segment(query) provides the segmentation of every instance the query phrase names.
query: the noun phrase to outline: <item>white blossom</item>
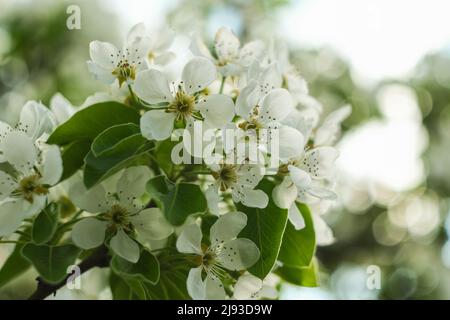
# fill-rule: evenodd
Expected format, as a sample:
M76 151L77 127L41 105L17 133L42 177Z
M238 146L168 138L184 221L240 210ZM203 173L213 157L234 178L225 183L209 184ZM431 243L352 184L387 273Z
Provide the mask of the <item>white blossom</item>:
M207 59L200 57L196 57L189 61L183 69L181 80L178 84L172 82L170 86L165 74L160 71L153 69L140 73L137 78L134 89L138 97L150 104L160 104L165 105L161 108L148 111L141 117L141 129L143 136L148 139L163 140L169 138L172 133L175 121L183 121L188 128L192 128L194 121L203 121L205 128L222 128L226 124L232 120L234 113L234 105L232 99L228 96L221 94L206 94L202 93L217 77L217 72L215 66Z
M161 211L157 208L145 208L145 203L139 198L145 194L145 186L150 177L150 171L148 167L140 166L127 168L106 181L87 190L81 181L73 186L70 191L73 201L79 208L96 215L85 218L75 224L72 231L72 240L79 247L85 249L91 249L99 246L109 239L109 246L117 255L133 263L138 262L140 255L140 249L135 240L144 245L153 240L159 240L167 238L174 230L165 219Z
M190 270L187 281L187 287L189 295L194 299L198 300L209 299L225 299L225 293L222 281L228 270L233 271L245 270L258 261L260 255L259 250L255 244L250 240L245 238L237 238L238 235L247 224L247 216L240 212L230 212L220 217L213 225L210 230L210 243L206 244L202 243L202 232L200 228L197 224L192 224L185 226L182 232L178 237L176 245L179 252L193 255L193 260L199 266Z

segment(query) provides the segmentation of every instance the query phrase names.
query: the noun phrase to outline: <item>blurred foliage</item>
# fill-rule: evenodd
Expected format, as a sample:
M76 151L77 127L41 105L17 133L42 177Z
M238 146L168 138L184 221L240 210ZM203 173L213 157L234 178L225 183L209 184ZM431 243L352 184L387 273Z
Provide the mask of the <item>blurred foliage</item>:
M3 3L0 15L0 37L3 41L0 45L0 92L1 110L9 111L13 113L20 109L24 100L32 99L40 100L46 104L54 93L60 92L68 98L73 104L78 105L82 103L86 97L100 88L99 84L88 73L85 61L89 58L89 42L95 39L115 39L117 25L115 16L100 9L99 3L95 1L82 0L66 2L60 1L43 0L22 2L8 1ZM69 4L79 6L81 10L81 29L69 30L66 26L66 19L70 16L66 11ZM101 20L97 17L98 12L102 12ZM108 20L108 24L101 23Z

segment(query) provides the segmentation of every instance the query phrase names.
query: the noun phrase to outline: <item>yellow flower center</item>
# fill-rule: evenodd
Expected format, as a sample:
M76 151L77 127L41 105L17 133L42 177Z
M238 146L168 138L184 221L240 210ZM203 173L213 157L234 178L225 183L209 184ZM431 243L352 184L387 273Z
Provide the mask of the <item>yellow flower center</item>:
M127 60L120 60L116 68L113 70L112 74L117 77L119 81L119 85L122 86L122 83L125 82L130 79L134 80L136 75L136 68L134 64L130 64Z
M20 194L24 199L31 203L33 203L33 196L36 195L44 195L48 194L48 188L40 183L39 180L41 178L39 174L35 174L24 178L19 182L19 186L17 190L15 192L16 194Z
M236 165L228 164L222 164L219 171L217 172L213 172L212 174L214 178L218 181L220 188L221 192L226 190L237 182L238 176L236 170L237 172L237 167Z
M195 97L190 95L185 94L183 91L179 90L176 94L174 99L167 108L167 112L176 113L176 121L183 120L193 115L195 108Z

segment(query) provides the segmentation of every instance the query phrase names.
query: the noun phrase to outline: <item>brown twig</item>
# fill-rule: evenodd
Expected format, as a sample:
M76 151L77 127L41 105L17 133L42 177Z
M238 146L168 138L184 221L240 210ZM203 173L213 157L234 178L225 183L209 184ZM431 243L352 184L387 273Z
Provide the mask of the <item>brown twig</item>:
M109 259L107 247L103 246L95 251L78 265L80 271L80 275L89 270L95 267L105 267L109 265ZM27 299L32 300L42 300L51 295L51 294L55 294L57 290L66 285L68 279L71 275L70 274L60 282L56 284L50 284L46 283L43 279L39 277L36 279L38 283L36 291Z

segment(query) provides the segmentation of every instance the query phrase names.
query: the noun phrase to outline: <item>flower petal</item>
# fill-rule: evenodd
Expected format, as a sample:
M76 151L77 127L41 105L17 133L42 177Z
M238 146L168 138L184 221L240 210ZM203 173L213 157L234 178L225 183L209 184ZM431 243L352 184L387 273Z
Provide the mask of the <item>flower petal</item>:
M69 193L71 197L71 201L79 208L92 213L105 212L110 209L106 196L106 192L104 187L102 184L98 184L90 189L87 189L82 181L74 183L70 189Z
M274 140L275 132L271 130L269 150L270 150L271 154L274 154L274 148L278 148L278 156L281 161L286 161L294 157L299 156L303 153L304 149L305 140L303 134L299 131L291 127L285 125L281 125L278 129L272 129L278 131L278 139Z
M30 169L34 166L37 158L37 149L31 139L26 133L18 131L12 131L3 139L2 144L0 149L3 151L4 158L18 170L24 173L28 173Z
M289 165L288 168L290 176L292 180L292 181L298 189L306 189L310 187L311 183L311 178L308 173L301 169L291 165Z
M182 72L182 78L184 86L186 93L191 94L198 92L204 89L214 81L217 77L217 71L215 66L209 59L202 57L195 57L188 62L185 66Z
M297 189L295 185L289 177L285 177L282 182L282 183L278 185L273 189L272 194L273 199L275 204L279 207L285 209L289 209L294 202L297 196Z
M331 145L335 143L341 131L340 125L351 113L352 109L350 105L346 105L331 113L327 117L321 127L318 128L315 134L314 139L314 144L317 146Z
M208 274L206 278L204 283L205 287L205 299L210 300L224 300L226 296L223 286L222 282L216 277L214 277Z
M247 224L247 217L244 213L240 212L230 212L220 217L211 227L210 232L211 245L214 247L215 245L235 239Z
M267 195L264 191L260 190L255 190L247 188L245 188L241 190L241 194L240 201L241 203L248 207L259 208L263 208L267 207L268 203L269 200Z
M214 45L215 51L220 62L226 62L233 61L238 58L239 52L240 42L238 38L232 31L225 27L221 27L217 32L215 38L215 43Z
M21 226L22 222L26 215L22 210L24 205L19 201L8 201L0 204L0 237L12 235L11 234L15 231Z
M163 102L167 102L172 101L173 97L170 91L169 84L165 75L165 74L158 70L154 69L150 69L141 72L137 74L135 82L133 88L137 96L148 103L155 104Z
M78 221L74 226L72 230L71 237L75 245L81 248L86 250L98 247L104 242L106 229L107 227L107 222L103 221L90 217Z
M58 146L54 145L45 145L44 149L42 153L42 163L40 167L40 171L43 177L39 180L44 184L47 184L51 186L55 185L61 177L63 172L63 165L60 151Z
M135 264L139 259L140 255L140 250L138 244L132 239L121 229L119 229L116 234L111 238L110 242L110 246L114 253L123 258Z
M136 199L140 198L146 191L145 187L151 176L151 170L146 166L133 166L135 167L130 167L123 170L117 183L116 190L118 194L119 202L123 207L127 208L130 212L134 212L141 207L137 203Z
M206 97L199 102L196 106L197 108L202 114L205 119L204 122L206 129L212 128L216 129L220 129L224 127L227 123L231 122L234 116L234 103L230 97L222 94L214 94Z
M62 94L58 93L54 94L56 95L53 95L50 101L50 109L55 116L56 122L59 124L61 124L68 120L75 112L75 108L72 105Z
M236 101L236 114L240 116L245 119L248 119L252 115L253 109L257 104L260 96L260 92L257 86L258 85L256 81L252 80L248 84L240 93Z
M328 189L320 187L315 186L311 186L308 190L307 192L311 195L318 198L328 200L336 200L337 198L337 194L332 191Z
M34 140L40 137L45 133L51 133L56 125L56 120L50 110L40 103L33 101L28 101L22 109L19 122L17 126L18 129L27 133L28 136Z
M260 252L258 248L255 243L248 239L244 238L239 238L226 242L223 247L218 258L217 258L220 264L227 269L234 271L238 271L247 269L257 262L260 256Z
M313 223L316 235L316 237L317 245L324 246L334 243L335 239L333 233L331 229L323 219L319 215L315 214L311 217L313 217Z
M296 230L300 230L304 228L305 226L305 222L303 217L301 213L298 209L296 204L294 202L289 209L288 214L288 218Z
M1 201L9 197L11 193L12 192L17 189L18 185L18 183L8 174L2 171L0 171L0 201Z
M141 117L140 124L141 132L144 137L150 140L154 139L159 141L164 140L170 137L172 133L174 126L175 114L171 113L167 113L162 110L151 110L153 111L148 111Z
M258 298L263 284L262 280L250 274L245 274L240 276L234 287L234 293L233 297L238 300L246 300Z
M202 268L201 266L196 268L192 268L189 272L186 283L187 289L188 292L192 299L197 300L204 300L205 298L205 291L206 289L205 284L202 279Z
M142 211L138 214L132 217L131 218L132 223L136 230L138 234L138 239L141 240L141 239L145 242L153 240L160 240L165 239L170 236L173 232L173 227L168 223L163 214L159 208L150 208Z
M96 63L92 61L87 61L87 65L89 72L91 72L94 76L94 78L105 83L106 84L112 84L114 83L116 79L115 75L112 74L112 69L108 68L105 68Z
M119 53L117 48L113 45L111 43L98 41L92 41L89 46L90 56L93 62L97 64L101 67L112 71L116 67L119 57Z
M267 94L272 90L276 88L280 88L282 84L282 76L278 65L275 61L274 63L272 63L263 70L259 76L258 82L261 91L261 95L263 95Z
M336 148L324 146L312 149L306 152L302 162L302 166L306 171L310 173L313 178L321 179L324 178L329 177L333 168L335 160L337 159L339 153Z
M189 253L202 254L201 244L202 236L202 232L199 226L196 223L185 226L183 230L179 236L176 243L177 250L182 253Z
M282 121L293 109L293 102L291 97L289 93L286 89L278 88L271 91L266 95L264 97L261 103L261 109L258 118L262 123L266 123L274 121Z
M175 53L171 52L164 52L164 53L157 55L154 59L154 63L158 65L162 65L163 66L168 64L176 59L176 57Z
M263 42L256 40L258 41L253 41L246 44L242 47L240 51L239 58L240 63L244 66L248 66L256 59L260 59L264 54L264 50L265 46Z
M218 190L218 186L212 185L205 191L205 195L207 202L209 211L213 214L218 216L220 212L219 208L219 204L222 199L222 198L219 194Z

